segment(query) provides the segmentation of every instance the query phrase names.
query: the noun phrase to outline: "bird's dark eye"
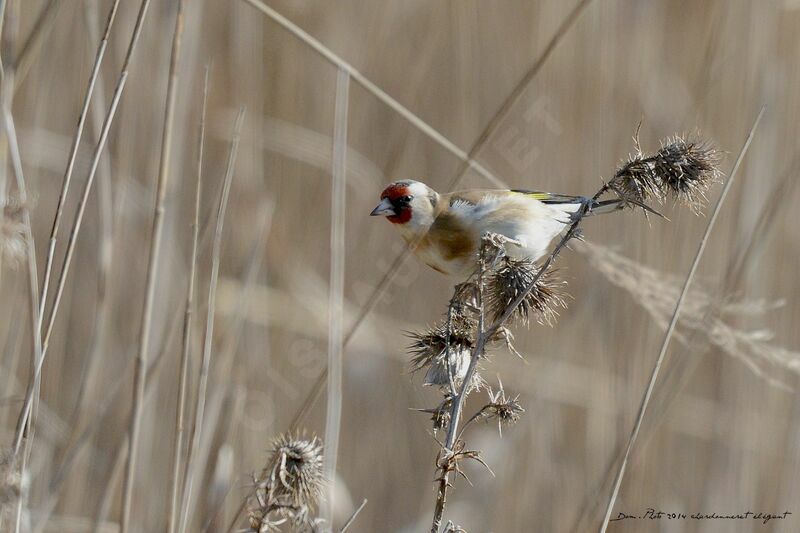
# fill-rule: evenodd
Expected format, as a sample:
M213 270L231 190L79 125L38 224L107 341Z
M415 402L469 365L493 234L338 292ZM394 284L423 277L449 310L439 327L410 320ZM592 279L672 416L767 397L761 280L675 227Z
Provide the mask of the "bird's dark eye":
M401 202L405 203L409 203L413 198L413 196L408 195L406 196L401 197Z

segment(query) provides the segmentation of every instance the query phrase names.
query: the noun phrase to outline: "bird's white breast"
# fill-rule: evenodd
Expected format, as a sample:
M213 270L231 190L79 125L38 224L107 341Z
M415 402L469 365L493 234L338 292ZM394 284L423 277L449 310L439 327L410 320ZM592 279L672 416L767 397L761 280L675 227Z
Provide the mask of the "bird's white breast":
M529 258L535 261L545 255L553 238L561 232L569 221L569 215L577 206L565 204L549 205L522 194L508 194L506 195L490 196L474 205L469 204L456 206L457 211L464 220L471 221L476 235L480 236L488 232L499 234L519 242L521 246L508 246L509 255L520 258Z

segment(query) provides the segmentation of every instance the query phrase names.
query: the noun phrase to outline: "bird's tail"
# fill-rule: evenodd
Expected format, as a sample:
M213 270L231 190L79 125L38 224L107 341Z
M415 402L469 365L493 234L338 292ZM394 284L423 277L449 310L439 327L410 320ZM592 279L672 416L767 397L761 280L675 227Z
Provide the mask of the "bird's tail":
M568 213L573 214L580 212L583 206L591 206L586 214L588 215L609 213L624 208L626 203L622 200L616 199L599 201L589 197L583 196L575 196L522 189L512 189L510 192L530 196L545 204Z
M550 195L551 196L542 202L551 207L562 211L568 214L570 220L574 220L583 210L585 206L589 207L583 216L589 216L614 212L625 208L625 202L620 199L613 199L600 201L587 197L580 196Z
M594 215L610 213L623 209L625 206L625 202L620 199L609 199L611 200L594 201L591 208L587 214L588 215Z

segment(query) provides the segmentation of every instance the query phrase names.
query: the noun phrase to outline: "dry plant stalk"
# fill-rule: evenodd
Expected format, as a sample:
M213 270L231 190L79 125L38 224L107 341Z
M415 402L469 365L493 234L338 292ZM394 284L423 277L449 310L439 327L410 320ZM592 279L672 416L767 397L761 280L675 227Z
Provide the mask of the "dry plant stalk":
M120 74L112 98L110 107L105 117L99 139L95 148L88 177L76 212L54 298L43 338L41 334L43 321L43 315L39 317L38 323L35 327L36 343L41 343L41 353L36 362L32 378L28 385L15 432L14 449L18 451L35 404L35 393L38 389L35 385L39 381L55 319L66 284L66 280L91 189L105 144L127 81L130 65L140 37L150 0L142 0ZM116 7L115 3L110 14L109 23ZM37 315L40 304L37 300ZM46 295L42 294L42 302Z
M136 473L137 449L140 433L145 392L145 383L150 335L153 319L153 313L163 230L166 192L170 176L169 171L172 143L181 44L183 29L183 16L186 0L179 0L173 34L167 91L160 151L160 157L153 225L151 235L145 286L145 295L139 332L138 349L134 371L134 386L133 405L129 428L130 442L126 464L123 488L121 532L126 533L130 528L130 522L134 483ZM142 5L142 10L146 10L147 6L145 1Z
M27 389L34 395L27 422L19 426L13 450L15 456L19 450L20 438L25 435L24 449L20 464L21 478L25 480L32 447L38 404L38 395L40 387L41 367L43 358L41 340L38 333L41 321L38 305L38 278L35 253L35 248L25 182L14 120L8 102L4 102L2 112L11 160L17 188L17 193L21 206L28 273L29 301L32 341L32 364L33 370ZM23 483L23 489L17 507L15 531L20 531L22 514L27 498L27 488Z
M340 69L337 74L335 97L331 198L330 265L330 285L328 297L328 393L325 429L325 441L327 445L325 464L325 474L330 479L335 478L342 416L342 395L344 340L344 318L345 262L346 168L348 116L350 77L346 71ZM334 484L330 484L322 516L332 523L336 496Z
M185 304L181 355L179 371L178 399L176 407L176 427L173 457L173 470L171 484L171 494L168 524L168 532L173 533L177 525L178 512L181 489L181 471L185 425L185 419L187 387L191 342L192 316L194 308L194 297L198 250L199 232L199 214L201 206L202 186L202 167L205 144L205 133L209 75L209 69L207 65L204 72L204 77L198 141L198 148L196 168L194 213L191 225L192 239L191 243L190 268Z
M209 287L206 322L201 365L195 407L195 416L189 440L189 446L187 454L180 522L178 530L182 532L186 530L192 503L191 499L194 480L196 458L200 443L204 421L204 415L207 393L213 340L216 294L218 281L223 229L241 136L241 132L245 116L245 109L242 105L238 112L234 127L222 190L220 192L214 238L212 245L212 265Z
M93 95L99 76L102 63L108 44L109 38L116 16L120 0L115 0L112 5L108 14L104 31L96 53L84 99L73 138L59 195L50 236L41 292L40 313L43 313L51 277L57 237L63 213L64 206L71 182L80 144Z
M437 455L436 466L438 487L431 532L439 533L447 500L447 493L456 474L466 477L460 466L464 460L473 460L489 468L482 459L480 450L470 450L462 436L471 423L478 420L495 421L500 432L503 426L516 423L524 411L518 396L507 395L501 383L495 392L480 377L481 361L487 359L487 348L503 343L516 355L508 325L528 325L531 319L541 324L553 324L558 315L557 310L565 307L565 299L552 264L570 240L579 236L579 225L603 196L613 194L625 201L624 207L640 207L646 213L660 214L646 204L653 199L662 202L671 197L699 212L709 186L719 179L719 153L708 143L676 137L667 140L657 152L649 155L642 153L636 136L636 151L592 197L584 202L559 242L541 264L512 258L506 254L505 245L514 242L503 235L487 234L483 236L475 272L467 281L456 286L444 320L430 328L410 335L412 339L410 347L412 372L425 370L425 385L439 386L443 399L437 407L419 410L430 414L434 432L447 431ZM488 401L465 422L461 424L466 397L482 388L488 392ZM449 521L445 531L464 531Z
M35 245L27 196L27 188L23 172L21 155L12 108L15 67L13 50L16 40L18 25L18 5L12 2L10 6L3 6L3 10L8 12L9 27L0 47L0 69L3 69L3 77L0 83L0 113L2 117L2 130L5 135L4 157L10 157L11 169L14 176L22 223L22 234L24 243L27 271L28 299L30 318L30 332L32 337L31 372L27 394L33 399L29 406L27 419L21 414L11 454L11 463L18 460L19 476L21 480L19 494L15 503L14 532L20 532L22 525L23 514L28 506L28 485L26 481L29 474L29 462L32 450L32 444L38 407L38 395L40 388L40 375L37 371L40 367L42 359L42 347L39 332L41 318L38 306L38 277ZM23 435L26 437L22 457L17 457ZM0 216L5 214L5 197L0 207ZM14 475L1 473L5 479ZM2 469L14 472L12 467ZM5 182L2 187L5 196Z

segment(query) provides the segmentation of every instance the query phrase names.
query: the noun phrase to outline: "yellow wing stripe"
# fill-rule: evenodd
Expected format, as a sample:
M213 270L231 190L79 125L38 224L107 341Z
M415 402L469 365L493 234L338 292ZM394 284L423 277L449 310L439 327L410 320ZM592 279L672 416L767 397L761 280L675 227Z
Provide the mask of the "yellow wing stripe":
M542 202L561 203L571 203L580 200L580 197L559 194L555 194L541 191L525 190L515 189L510 191L511 193L520 194L531 197Z
M513 189L508 192L514 194L518 194L532 197L537 200L546 200L552 198L551 194L546 192L526 190L517 189Z
M551 196L549 193L541 192L536 192L532 193L529 193L529 196L532 196L534 199L542 201L543 200L547 200L551 198Z

